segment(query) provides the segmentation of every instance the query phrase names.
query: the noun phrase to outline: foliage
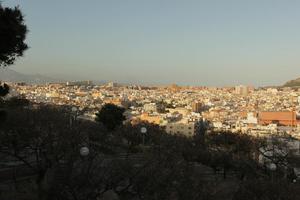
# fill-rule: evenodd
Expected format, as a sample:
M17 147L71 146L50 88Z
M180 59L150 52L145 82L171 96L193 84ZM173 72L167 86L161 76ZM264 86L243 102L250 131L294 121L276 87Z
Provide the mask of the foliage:
M5 83L1 84L1 81L0 83L0 98L6 96L9 92L9 86Z
M28 106L30 105L30 101L27 99L20 96L15 96L13 97L12 97L8 99L5 101L4 102L4 106L9 107L21 107Z
M90 121L78 120L70 124L71 113L60 107L31 105L27 106L9 107L7 123L0 125L0 155L2 160L8 160L14 158L25 165L21 167L23 174L26 168L32 170L32 186L30 190L26 187L27 194L35 194L28 199L65 199L69 200L100 199L110 195L116 196L120 199L220 199L259 199L258 194L263 195L264 199L274 199L274 193L283 199L298 199L296 195L286 194L296 190L288 179L276 172L276 176L270 176L270 171L263 169L258 162L255 152L265 144L256 138L247 135L230 133L228 132L199 134L191 138L178 135L169 135L159 126L143 122L139 124L127 124L116 126L112 135L108 133L106 129L97 123ZM79 149L83 146L87 146L90 150L90 154L86 157L80 156ZM25 186L20 183L22 176L16 178L17 185L24 190ZM143 144L143 138L140 131L142 126L147 128ZM19 188L15 193L22 193ZM280 186L280 181L286 184ZM289 198L283 198L285 193Z
M18 7L12 8L5 8L0 5L0 60L0 67L9 65L13 64L17 57L22 56L24 51L29 48L24 42L26 38L26 34L28 31L26 26L24 23L24 19L23 15L21 11Z
M261 200L282 200L294 200L298 199L300 193L298 188L297 185L291 183L281 179L282 180L277 180L273 181L269 180L253 180L247 181L241 185L239 189L236 193L233 200L254 200L252 199Z
M105 104L97 114L96 112L96 121L100 122L109 130L113 130L117 127L120 126L125 119L125 117L123 114L125 111L125 109L121 107L117 106L113 104Z
M2 85L0 81L0 110L1 108L0 113L0 124L3 123L4 123L7 114L5 110L2 110L1 106L2 108L4 103L4 98L9 92L9 87L7 84L3 83Z
M67 175L76 161L80 160L79 149L83 146L91 146L88 133L96 130L100 136L101 132L100 127L88 122L88 121L72 124L71 128L69 123L71 116L63 112L59 108L48 106L38 106L37 108L11 107L7 115L6 123L0 125L0 155L3 160L12 159L23 163L25 168L31 170L31 174L37 174L36 179L36 184L38 187L37 193L40 198L47 195L48 191L53 189L53 186L57 185L60 181L55 178L47 179L51 187L47 188L44 187L45 182L50 173L54 173L62 167L64 167L63 174Z

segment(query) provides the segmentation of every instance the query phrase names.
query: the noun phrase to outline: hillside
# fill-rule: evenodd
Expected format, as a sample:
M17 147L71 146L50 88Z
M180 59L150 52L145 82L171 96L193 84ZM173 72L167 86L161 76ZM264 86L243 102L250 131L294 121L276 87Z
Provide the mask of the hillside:
M24 74L14 71L15 70L4 68L6 69L0 69L0 81L17 82L33 83L37 84L53 82L57 82L58 80L56 79L41 75L37 74L34 75Z
M287 82L282 86L286 87L300 87L300 78L296 78L298 79L291 80Z

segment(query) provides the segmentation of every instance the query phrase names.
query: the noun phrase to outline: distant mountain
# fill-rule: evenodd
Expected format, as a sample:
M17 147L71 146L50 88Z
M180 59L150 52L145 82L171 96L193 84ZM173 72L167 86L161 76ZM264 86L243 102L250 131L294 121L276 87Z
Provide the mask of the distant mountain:
M287 82L282 86L286 87L300 87L300 78L296 78L298 79L291 80Z
M24 82L30 84L37 84L54 83L58 83L70 81L77 81L84 80L86 79L78 78L74 78L63 75L51 75L47 76L38 74L31 75L33 74L25 74L18 72L15 71L11 69L5 68L6 69L0 68L0 81L15 82ZM96 80L92 80L93 83L97 85L102 85L107 83L109 81ZM53 77L58 77L56 78L51 78Z
M20 73L15 71L11 69L6 68L4 69L0 69L0 81L17 82L33 83L38 84L48 83L55 82L60 82L61 80L56 79L45 76L38 74L33 75L25 74Z

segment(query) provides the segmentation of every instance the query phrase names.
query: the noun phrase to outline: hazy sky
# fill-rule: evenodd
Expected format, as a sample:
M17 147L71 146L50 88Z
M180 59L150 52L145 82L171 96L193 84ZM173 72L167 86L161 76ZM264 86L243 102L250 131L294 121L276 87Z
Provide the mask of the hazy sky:
M177 83L184 85L231 85L242 84L265 85L281 84L286 81L300 76L300 0L167 0L3 0L3 4L7 6L19 5L24 12L29 31L27 42L30 48L26 53L12 68L20 72L64 76L84 79L161 84Z

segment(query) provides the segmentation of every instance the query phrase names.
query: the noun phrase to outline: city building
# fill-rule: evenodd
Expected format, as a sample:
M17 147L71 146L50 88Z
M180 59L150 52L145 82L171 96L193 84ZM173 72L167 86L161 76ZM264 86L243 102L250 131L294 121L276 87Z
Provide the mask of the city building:
M284 126L297 126L297 124L300 124L300 120L296 118L296 112L292 111L280 111L276 112L259 112L258 118L260 126L261 125L276 124Z
M248 86L240 85L238 86L236 86L235 89L235 93L239 95L245 95L243 96L248 95L249 91L249 90Z
M181 122L168 123L166 124L165 129L167 133L171 134L175 134L182 135L190 137L195 135L197 130L197 122L193 122L179 121Z
M193 102L192 105L192 112L199 113L201 112L202 107L202 103L198 102Z
M69 81L65 84L68 86L90 86L94 83L92 81L88 80L86 81Z

